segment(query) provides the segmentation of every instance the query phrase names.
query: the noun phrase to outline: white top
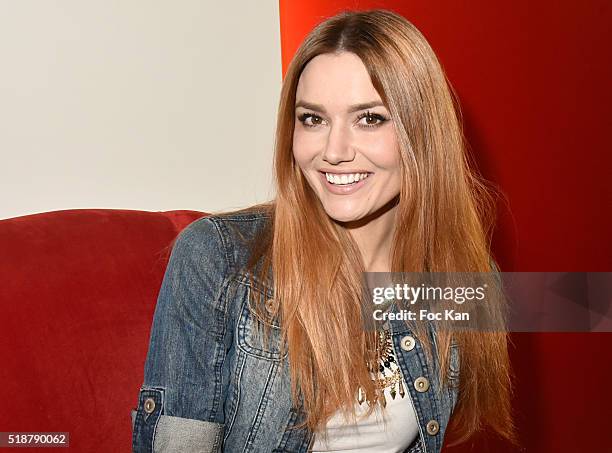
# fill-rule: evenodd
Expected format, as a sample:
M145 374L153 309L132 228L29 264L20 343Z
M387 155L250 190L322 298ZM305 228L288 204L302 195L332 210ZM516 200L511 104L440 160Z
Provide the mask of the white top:
M399 395L399 382L385 388L384 392L387 403L383 410L379 404L368 418L359 418L368 408L366 400L361 405L355 401L356 424L352 424L344 418L339 411L331 417L327 423L328 439L327 444L322 434L315 434L312 452L317 453L321 452L370 453L399 453L404 451L416 438L419 434L418 422L416 416L405 381L402 380L404 398ZM384 369L384 376L388 376L399 368L396 362L390 362L390 369ZM396 391L395 399L391 397L390 391L393 386ZM378 376L383 376L379 371Z

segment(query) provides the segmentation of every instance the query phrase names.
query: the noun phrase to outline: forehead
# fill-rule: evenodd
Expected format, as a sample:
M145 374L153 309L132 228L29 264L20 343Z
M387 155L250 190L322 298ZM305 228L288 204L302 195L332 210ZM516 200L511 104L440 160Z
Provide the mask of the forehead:
M322 54L315 57L306 65L299 79L296 95L296 99L305 101L330 105L344 105L359 102L380 101L380 97L371 82L370 77L365 66L359 57L352 53L344 52L338 54Z

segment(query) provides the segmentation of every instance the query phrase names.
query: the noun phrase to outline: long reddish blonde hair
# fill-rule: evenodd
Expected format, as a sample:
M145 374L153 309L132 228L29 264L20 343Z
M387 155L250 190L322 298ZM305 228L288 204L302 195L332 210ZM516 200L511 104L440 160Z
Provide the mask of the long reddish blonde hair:
M257 272L257 282L272 282L276 313L282 321L282 347L288 349L293 402L303 404L306 425L313 430L320 430L334 411L340 409L352 416L358 386L369 396L377 393L366 365L373 337L364 331L361 307L363 263L358 248L346 230L328 217L294 160L292 150L297 85L303 69L312 58L324 53L352 52L362 60L376 89L392 117L400 146L402 178L393 242L391 272L489 272L491 268L490 242L494 203L493 192L472 168L461 126L461 114L456 97L434 52L418 29L403 17L384 9L361 12L345 12L324 21L309 34L295 54L284 79L279 106L275 145L275 175L277 195L273 201L246 210L265 210L271 217L270 227L256 241L249 267L253 270L261 258L264 262ZM459 345L461 364L459 398L450 426L456 442L463 441L486 425L505 438L516 441L511 414L511 377L505 332L439 332L435 346L422 325L415 333L425 347L429 361L434 353L442 365L449 362L451 336ZM446 366L440 366L440 381L447 385ZM254 297L253 307L262 307L260 297ZM501 303L494 310L502 311Z

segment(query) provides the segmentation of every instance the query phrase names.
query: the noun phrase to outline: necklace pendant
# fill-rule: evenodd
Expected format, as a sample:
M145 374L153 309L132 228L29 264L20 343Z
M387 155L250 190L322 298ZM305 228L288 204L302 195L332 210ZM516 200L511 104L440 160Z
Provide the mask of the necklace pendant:
M386 397L384 391L384 389L382 389L381 392L381 404L383 408L385 408L387 404Z
M399 393L402 399L405 395L405 391L404 386L401 380L399 382Z

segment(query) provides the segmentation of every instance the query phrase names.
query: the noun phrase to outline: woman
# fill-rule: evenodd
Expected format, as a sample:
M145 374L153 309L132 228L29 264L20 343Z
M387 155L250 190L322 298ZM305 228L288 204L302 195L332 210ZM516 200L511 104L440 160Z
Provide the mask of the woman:
M133 451L303 452L307 451L440 452L451 413L457 441L465 439L485 424L506 438L513 439L509 404L510 385L506 334L438 331L430 324L386 323L378 333L366 331L360 307L363 271L424 272L451 271L490 272L488 208L490 204L483 186L468 168L461 129L449 84L431 48L417 29L405 19L386 10L342 13L316 26L297 51L284 80L279 109L275 151L276 198L271 202L233 213L215 214L192 223L177 237L159 295L137 410L133 410Z

